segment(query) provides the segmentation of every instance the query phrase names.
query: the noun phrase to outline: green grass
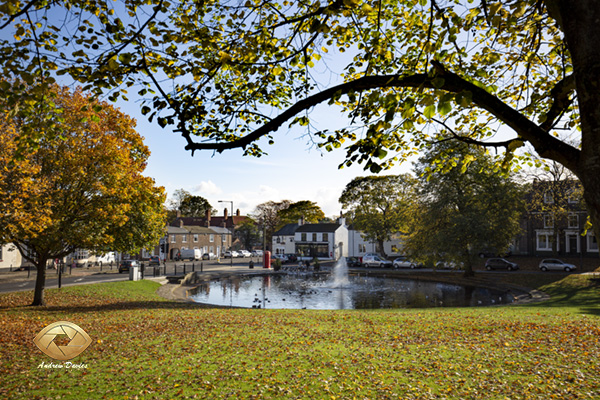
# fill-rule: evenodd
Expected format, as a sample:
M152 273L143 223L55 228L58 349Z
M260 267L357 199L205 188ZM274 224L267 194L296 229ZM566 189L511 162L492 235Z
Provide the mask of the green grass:
M48 307L42 308L28 307L30 292L0 295L0 323L3 331L0 364L0 399L101 399L258 398L273 399L292 398L313 399L334 398L381 399L390 398L413 399L567 399L600 397L600 326L599 311L600 288L596 281L587 276L573 275L542 287L553 296L547 303L516 306L455 309L340 311L218 309L166 301L156 295L157 284L149 281L112 283L64 288L47 292ZM53 361L37 349L32 340L42 328L57 320L66 320L77 324L93 338L93 344L72 362L86 364L88 369L39 369L39 364Z

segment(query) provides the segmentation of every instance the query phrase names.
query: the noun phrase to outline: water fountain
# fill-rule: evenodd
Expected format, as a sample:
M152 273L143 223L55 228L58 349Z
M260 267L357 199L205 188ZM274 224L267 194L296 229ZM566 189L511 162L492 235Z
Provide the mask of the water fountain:
M343 288L349 285L348 268L344 257L341 257L334 266L333 271L331 277L331 288Z

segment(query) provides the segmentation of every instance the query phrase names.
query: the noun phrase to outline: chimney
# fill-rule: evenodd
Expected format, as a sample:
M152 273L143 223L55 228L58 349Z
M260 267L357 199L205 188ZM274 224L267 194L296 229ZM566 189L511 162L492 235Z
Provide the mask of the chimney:
M184 227L184 223L183 219L180 218L179 221L179 227L182 228Z
M304 224L304 217L301 217L298 222L299 226L305 225Z
M205 215L205 216L207 227L210 227L211 217L211 210L209 209L207 209Z
M238 216L242 215L240 214L240 210L238 208L236 211L236 216L240 217Z
M224 210L224 220L227 220L228 216L228 211L226 207Z

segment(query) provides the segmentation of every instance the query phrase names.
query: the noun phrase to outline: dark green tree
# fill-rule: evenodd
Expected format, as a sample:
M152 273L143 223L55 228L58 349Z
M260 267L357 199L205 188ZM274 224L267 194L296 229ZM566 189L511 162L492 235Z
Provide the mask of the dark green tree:
M208 200L201 196L189 195L183 198L179 206L179 210L182 216L189 217L203 217L206 215L206 211L212 211L212 207Z
M279 223L278 228L290 223L298 223L299 219L303 219L305 223L317 223L326 217L320 207L314 202L306 200L292 203L286 208L278 211Z
M400 175L377 176L357 177L347 184L339 200L355 227L363 233L366 239L377 243L378 252L385 256L384 242L391 239L393 235L398 234L402 235L406 234L411 210L411 203L415 195L415 179L408 174Z
M250 218L246 218L241 224L237 225L234 233L236 238L241 242L243 249L251 250L257 246L262 246L261 237L259 229L255 221Z
M498 252L506 251L511 243L520 233L520 219L524 214L523 192L520 186L495 167L494 160L482 149L465 145L457 147L446 142L435 146L419 160L416 169L420 182L418 201L413 209L410 233L407 237L406 243L409 253L425 262L434 263L441 259L464 267L465 275L472 275L474 263L482 249L491 248ZM449 161L440 163L441 158Z

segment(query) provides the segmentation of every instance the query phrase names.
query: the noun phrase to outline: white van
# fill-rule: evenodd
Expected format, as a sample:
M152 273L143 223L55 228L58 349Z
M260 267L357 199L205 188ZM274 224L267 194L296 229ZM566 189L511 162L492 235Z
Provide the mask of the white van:
M198 261L202 259L201 249L183 249L180 251L179 258L181 260L185 260L189 259L191 261L198 260Z

